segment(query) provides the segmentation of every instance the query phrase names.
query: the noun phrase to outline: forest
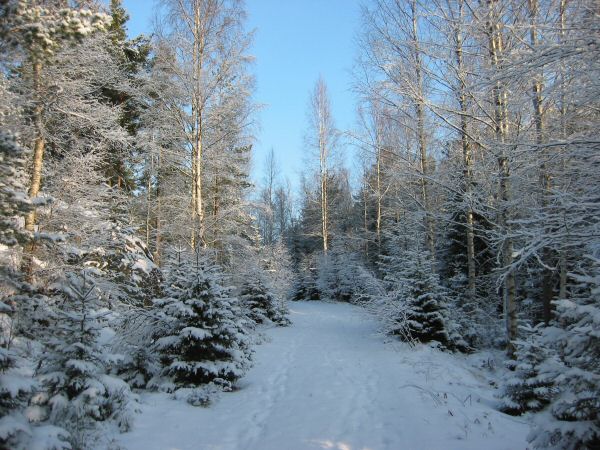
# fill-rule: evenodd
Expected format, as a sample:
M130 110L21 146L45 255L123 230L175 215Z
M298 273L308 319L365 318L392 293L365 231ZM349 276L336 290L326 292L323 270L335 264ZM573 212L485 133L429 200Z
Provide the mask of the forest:
M152 34L128 35L129 14L120 0L0 0L0 450L121 448L117 435L133 431L144 418L139 406L160 393L171 401L209 411L248 388L244 378L268 362L275 367L285 362L263 357L287 333L310 333L310 322L297 311L315 312L315 326L330 327L319 314L333 314L331 302L344 304L377 328L382 348L392 342L406 358L432 357L444 361L488 361L482 372L494 379L489 410L498 417L511 416L527 427L522 448L600 449L600 5L597 0L363 0L352 69L356 127L337 128L326 79L316 69L302 130L307 160L297 189L280 170L285 155L271 149L258 181L252 175L259 112L252 46L254 31L248 29L246 4L241 0L159 0ZM254 447L243 441L220 448L351 448L347 445L272 443L255 436ZM472 448L455 442L430 448ZM371 449L404 448L394 441ZM311 372L311 359L305 358L302 371Z

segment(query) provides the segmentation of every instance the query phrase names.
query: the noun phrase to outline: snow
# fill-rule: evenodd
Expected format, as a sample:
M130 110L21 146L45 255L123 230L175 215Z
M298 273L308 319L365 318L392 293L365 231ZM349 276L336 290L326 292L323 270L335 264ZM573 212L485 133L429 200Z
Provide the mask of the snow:
M315 302L295 302L291 309L292 327L267 329L269 341L256 349L254 367L238 384L239 390L225 394L208 408L194 407L163 393L142 394L141 415L137 417L132 431L117 437L121 445L129 450L256 449L319 449L364 450L403 449L446 450L461 449L511 450L526 449L528 425L524 420L503 414L493 409L494 392L480 370L471 365L474 358L444 353L427 346L412 348L396 341L388 342L377 332L378 324L362 309L348 304Z

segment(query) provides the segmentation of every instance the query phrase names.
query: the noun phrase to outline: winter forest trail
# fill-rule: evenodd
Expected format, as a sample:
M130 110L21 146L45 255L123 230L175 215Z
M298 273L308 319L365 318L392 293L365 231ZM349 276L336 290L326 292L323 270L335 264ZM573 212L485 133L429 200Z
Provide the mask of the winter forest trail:
M380 450L525 449L528 426L525 422L497 412L491 406L493 391L469 364L469 359L439 352L427 347L412 349L400 343L385 343L377 331L377 324L361 309L350 305L318 302L291 303L292 326L267 330L270 341L257 347L254 367L239 383L240 390L225 394L210 408L195 407L170 399L166 394L147 394L142 397L142 414L137 417L133 431L118 438L123 447L132 450L297 450L305 449Z

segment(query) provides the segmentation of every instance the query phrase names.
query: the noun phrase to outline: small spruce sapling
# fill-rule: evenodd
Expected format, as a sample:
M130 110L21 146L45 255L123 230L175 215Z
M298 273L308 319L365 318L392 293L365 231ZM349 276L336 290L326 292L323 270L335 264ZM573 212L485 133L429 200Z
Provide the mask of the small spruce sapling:
M160 354L162 369L159 375L151 381L150 386L170 391L185 388L195 388L215 383L227 391L247 371L251 363L251 353L249 332L245 317L240 307L238 299L232 296L231 289L223 286L223 278L220 269L206 258L196 255L195 262L186 266L182 262L171 269L165 289L166 296L154 302L163 325L161 335L156 339L155 348ZM205 404L207 399L191 397L187 399L192 403Z
M511 370L509 378L504 382L500 408L503 412L514 415L519 415L529 411L541 411L551 400L556 391L554 384L554 377L540 370L540 365L550 357L549 349L541 342L542 323L535 327L527 326L522 326L521 331L526 338L515 342L515 359L508 360L507 367Z
M258 276L251 279L247 279L242 287L240 294L240 299L243 306L247 308L249 317L257 324L261 324L271 322L281 326L285 326L290 324L290 320L286 317L287 311L277 300L274 295L268 288L264 282Z
M104 313L100 311L97 289L89 274L84 272L80 274L70 273L66 274L66 282L61 286L62 300L57 306L57 319L53 325L55 331L46 343L46 350L40 362L39 377L43 390L35 399L37 403L47 408L50 422L65 427L70 433L70 442L76 448L84 448L97 431L100 422L114 420L123 432L131 427L133 398L128 385L123 381L107 374L110 357L98 342Z

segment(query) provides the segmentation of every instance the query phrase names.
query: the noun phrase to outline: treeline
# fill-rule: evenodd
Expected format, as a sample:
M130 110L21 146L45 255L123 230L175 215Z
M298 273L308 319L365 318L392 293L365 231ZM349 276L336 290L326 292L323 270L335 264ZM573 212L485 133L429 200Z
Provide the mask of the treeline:
M387 332L408 341L439 342L444 348L466 351L488 348L506 348L512 371L503 392L502 409L513 414L540 410L530 437L533 447L596 448L600 441L600 367L598 363L600 319L600 168L598 131L600 35L598 2L582 0L475 1L465 0L376 0L363 7L355 71L355 89L360 99L357 130L340 132L335 127L324 81L318 80L310 99L307 147L312 149L314 165L306 172L299 201L300 215L285 234L300 271L295 298L328 298L365 304L380 316ZM354 190L347 170L334 156L352 144L360 149L360 183Z
M21 449L89 448L93 445L109 447L113 428L129 429L136 406L134 389L166 390L193 404L206 404L219 391L230 390L250 365L257 323L287 324L285 300L292 279L291 262L286 248L274 241L263 247L248 201L254 103L251 99L254 81L249 69L251 35L244 30L245 11L241 2L215 0L163 1L153 37L127 38L126 25L128 17L119 0L112 0L106 11L100 2L12 1L0 2L0 328L0 448Z

